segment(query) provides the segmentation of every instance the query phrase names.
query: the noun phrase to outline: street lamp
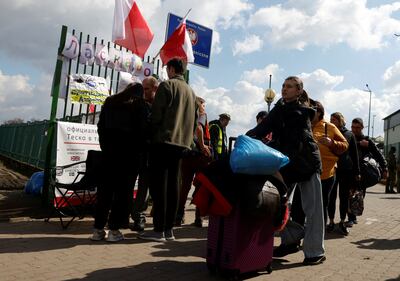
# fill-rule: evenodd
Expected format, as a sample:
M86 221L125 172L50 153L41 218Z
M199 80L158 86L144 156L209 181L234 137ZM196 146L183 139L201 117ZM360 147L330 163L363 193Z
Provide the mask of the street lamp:
M367 90L366 91L370 93L369 102L369 106L368 121L368 134L367 134L369 137L370 127L370 123L371 119L370 121L371 113L371 104L372 92L369 87L367 83L366 86Z
M269 75L269 89L266 89L264 99L266 103L267 101L268 107L268 114L270 111L270 106L274 99L276 95L273 89L271 89L271 81L272 75Z
M374 137L374 122L376 115L373 115L372 128L372 140Z

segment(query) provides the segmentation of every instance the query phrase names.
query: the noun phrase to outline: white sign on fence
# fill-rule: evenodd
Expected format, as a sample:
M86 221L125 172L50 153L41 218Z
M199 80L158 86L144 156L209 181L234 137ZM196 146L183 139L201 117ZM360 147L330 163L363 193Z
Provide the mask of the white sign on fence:
M100 150L99 140L96 125L64 122L58 122L57 131L57 143L56 166L59 167L80 162L85 161L89 150ZM56 180L61 183L72 183L75 179L77 183L81 178L81 176L77 177L79 171L85 171L86 167L85 163L81 163L64 169L56 168ZM61 200L61 195L56 189L55 200ZM69 200L71 204L79 204L80 201L73 202L75 198L70 198ZM62 202L58 201L58 204L62 204Z

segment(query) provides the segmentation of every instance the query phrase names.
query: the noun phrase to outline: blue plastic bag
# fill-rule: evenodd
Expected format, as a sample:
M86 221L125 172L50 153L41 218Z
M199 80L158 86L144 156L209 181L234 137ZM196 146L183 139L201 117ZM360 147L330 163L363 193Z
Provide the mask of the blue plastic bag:
M26 184L24 189L26 194L39 195L43 192L42 191L44 180L44 173L45 172L41 171L33 174Z
M254 175L271 175L278 171L282 167L289 163L289 158L280 152L266 145L261 141L241 134L237 139L230 157L230 166L234 173L238 173Z

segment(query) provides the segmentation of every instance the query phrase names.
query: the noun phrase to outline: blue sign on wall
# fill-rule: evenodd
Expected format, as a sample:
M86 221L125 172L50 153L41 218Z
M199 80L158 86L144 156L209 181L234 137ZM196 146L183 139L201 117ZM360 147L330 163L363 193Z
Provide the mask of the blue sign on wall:
M194 64L205 67L209 67L210 60L210 56L212 37L212 29L203 26L193 22L186 20L186 28L188 31L193 47L194 60ZM182 18L170 13L169 12L168 19L167 28L166 39L169 38L181 22Z

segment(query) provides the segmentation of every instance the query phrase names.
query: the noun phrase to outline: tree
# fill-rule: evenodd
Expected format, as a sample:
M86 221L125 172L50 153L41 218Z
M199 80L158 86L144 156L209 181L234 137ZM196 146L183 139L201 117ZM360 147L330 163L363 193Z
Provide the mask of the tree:
M23 122L25 121L21 118L15 118L13 119L7 120L3 122L4 125L17 124L25 123Z

